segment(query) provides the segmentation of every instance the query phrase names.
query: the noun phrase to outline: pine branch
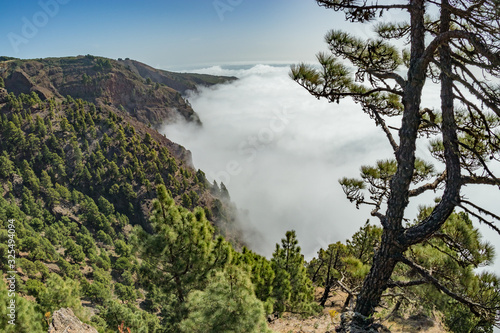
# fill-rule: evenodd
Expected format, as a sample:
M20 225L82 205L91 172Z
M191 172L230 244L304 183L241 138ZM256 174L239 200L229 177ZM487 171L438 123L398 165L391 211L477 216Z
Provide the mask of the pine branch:
M478 150L474 149L466 144L462 142L459 142L459 145L463 147L469 151L474 155L475 155L486 172L492 179L496 180L497 183L500 183L500 179L497 178L489 168L484 160L481 156L477 151Z
M405 86L407 82L406 81L403 77L396 73L392 72L381 72L370 68L365 70L367 73L376 77L380 79L392 79L396 81L399 85L400 87L404 87ZM402 95L402 91L397 94Z
M373 5L366 5L367 1L363 1L363 4L355 4L355 1L350 0L316 0L319 5L324 7L333 9L337 11L344 9L370 10L374 10L401 9L409 9L410 5L397 4L387 5L381 5L377 4Z
M476 125L476 117L473 112L477 113L479 119L482 125L484 126L485 136L489 145L494 148L492 149L500 152L500 146L495 142L500 142L500 136L492 131L490 124L482 110L474 103L469 101L456 86L454 84L454 90L458 95L454 97L464 104L469 112L470 120L471 118L472 125ZM467 127L459 127L460 130L474 137L476 134L472 130Z
M460 63L466 64L471 66L475 66L489 71L497 69L497 67L490 64L486 64L480 63L479 62L468 59L456 53L452 53L451 55L453 59L454 57L455 62ZM458 49L461 48L452 41L452 42L449 42Z
M442 4L444 3L440 1L436 1L428 0L428 2L433 4L439 7L441 7L445 8L453 14L462 17L470 17L473 12L485 4L486 0L482 0L478 1L473 4L466 6L464 3L464 7L467 7L466 11L452 6L448 3Z
M340 281L336 280L338 281L335 281L341 288L342 289L349 295L353 298L357 296L357 293L354 292L350 289L344 284Z
M420 279L422 280L403 281L394 281L392 280L387 283L386 287L389 288L394 288L396 287L403 288L420 285L429 283L429 281L425 279Z
M473 211L462 205L458 205L468 213L477 218L480 222L484 223L500 234L500 228L495 225L494 222L489 221ZM469 205L473 207L479 211L481 213L491 216L497 220L500 221L500 217L491 212L484 209L466 200L461 200L461 202Z
M380 125L393 149L394 153L395 152L399 149L399 145L396 142L385 121L379 113L378 111L372 110L373 113L375 117L376 124Z
M443 45L447 43L453 39L465 39L481 54L489 61L495 66L500 66L500 55L492 52L480 41L476 35L467 31L461 30L451 30L439 34L435 39L430 42L423 54L419 65L422 69L427 67L434 57L437 50Z
M462 181L462 184L476 184L491 185L500 186L500 180L497 178L486 177L474 176L463 176L461 177Z
M384 225L384 228L387 224L387 217L383 214L379 212L378 213L378 209L374 210L372 210L371 213L372 216L379 218L380 221L383 227Z
M412 197L417 196L429 190L435 190L446 178L446 171L443 172L443 173L436 178L434 182L425 184L415 189L409 191L409 196Z
M475 83L480 87L480 92L467 80L461 77L457 74L450 73L451 78L456 81L462 84L468 91L485 104L498 115L500 116L500 109L497 105L499 101L494 99L498 99L498 96L491 96L489 92L493 90L489 87L484 88L482 81L478 80L472 73L468 68L457 63L454 63L454 65L462 70L462 76L465 72L473 81Z
M482 315L482 311L487 310L484 306L478 303L473 302L469 300L463 296L456 293L452 291L443 285L428 271L426 269L403 256L399 256L399 261L405 264L416 271L425 279L439 290L454 299L465 305L469 308L471 312L479 317L483 316Z
M462 255L463 259L459 259L438 246L433 244L430 242L426 242L430 247L438 251L457 263L460 267L464 268L471 265L477 268L478 264L468 259L466 254L463 252L463 248L451 239L448 235L441 233L437 234L434 234L434 237L439 238L452 250L454 250Z

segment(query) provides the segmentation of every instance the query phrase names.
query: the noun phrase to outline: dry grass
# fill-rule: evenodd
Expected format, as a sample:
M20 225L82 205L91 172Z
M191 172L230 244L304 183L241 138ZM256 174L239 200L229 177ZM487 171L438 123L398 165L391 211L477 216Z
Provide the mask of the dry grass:
M336 292L327 301L327 305L320 314L313 317L304 318L286 313L280 318L268 325L275 333L316 333L335 332L335 328L340 322L340 313L332 318L330 314L331 310L339 312L347 295L341 292ZM409 315L382 321L382 324L394 333L402 332L407 333L442 333L447 332L439 319L439 316L435 315L438 319L429 317L422 315ZM322 295L322 288L316 288L316 300Z

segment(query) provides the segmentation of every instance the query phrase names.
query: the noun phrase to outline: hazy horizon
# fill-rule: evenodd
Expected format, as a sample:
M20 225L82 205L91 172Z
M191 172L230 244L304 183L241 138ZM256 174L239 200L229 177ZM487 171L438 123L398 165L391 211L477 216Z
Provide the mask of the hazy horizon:
M31 59L36 58L70 56L90 54L112 58L131 58L155 67L167 69L228 63L241 63L313 61L317 51L326 49L322 37L344 15L320 8L314 1L292 0L214 0L167 1L151 0L146 3L128 0L112 0L104 2L93 0L28 0L21 2L6 2L2 7L0 30L0 55Z

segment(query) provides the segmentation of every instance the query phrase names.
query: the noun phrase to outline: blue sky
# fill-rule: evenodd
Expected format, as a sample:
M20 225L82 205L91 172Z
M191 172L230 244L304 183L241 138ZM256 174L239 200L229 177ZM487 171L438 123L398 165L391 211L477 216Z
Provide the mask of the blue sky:
M259 63L266 62L285 63L303 61L313 61L316 53L326 48L322 38L328 29L341 27L344 15L319 7L314 0L149 0L143 1L119 0L98 1L94 0L28 0L24 1L3 1L0 16L0 54L21 58L35 58L93 54L112 58L127 57L141 61L156 67L175 69L213 65L240 63Z

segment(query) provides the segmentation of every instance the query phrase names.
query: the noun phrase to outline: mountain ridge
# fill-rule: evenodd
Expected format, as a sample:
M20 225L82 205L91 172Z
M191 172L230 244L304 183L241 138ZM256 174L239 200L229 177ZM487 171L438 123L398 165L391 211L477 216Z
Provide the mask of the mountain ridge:
M26 137L32 130L30 123L34 117L49 126L57 139L67 137L68 130L58 133L63 126L60 121L69 116L70 132L75 130L76 140L83 153L83 164L88 163L101 147L109 147L102 154L105 159L116 161L119 168L141 168L148 159L135 154L128 156L124 155L122 164L118 163L116 156L118 147L124 151L145 140L154 146L158 156L166 148L163 166L158 164L156 174L144 175L140 181L131 176L133 190L139 195L133 209L138 213L136 219L145 229L150 230L148 219L153 195L145 187L145 178L150 182L149 188L154 188L161 177L168 186L179 204L184 202L186 206L194 205L193 199L188 203L183 194L199 197L196 202L210 210L216 209L211 221L222 229L231 221L235 221L235 208L223 197L218 198L220 190L207 182L203 172L194 168L191 152L154 129L163 123L183 117L188 121L201 125L198 117L188 102L181 96L181 92L159 81L170 75L172 83L176 80L183 85L175 86L182 91L195 90L198 84L206 86L230 81L235 78L175 73L159 70L133 60L115 60L87 55L85 56L26 60L4 57L0 57L0 111L7 127L10 118ZM109 135L105 141L115 136L121 140L117 145L103 144L103 135ZM127 94L137 91L133 109L127 101ZM74 149L61 142L63 150ZM129 164L130 159L138 157L140 161ZM34 133L42 143L47 139ZM85 132L93 127L93 137ZM19 159L20 155L10 154L12 158ZM66 156L69 164L74 165L70 157ZM141 70L145 78L134 72ZM89 168L90 174L94 177L94 170ZM107 127L112 123L115 129ZM128 66L133 65L133 70Z
M156 69L140 62L126 58L117 60L89 55L72 57L35 59L20 59L5 57L0 57L0 75L3 79L7 90L17 95L21 93L27 94L34 92L43 100L53 98L62 99L68 95L93 103L97 106L110 105L123 110L143 123L156 127L164 122L173 121L180 117L188 121L201 124L200 119L189 103L183 96L188 90L196 91L198 86L207 86L234 81L235 77L214 76L202 74L178 73Z

